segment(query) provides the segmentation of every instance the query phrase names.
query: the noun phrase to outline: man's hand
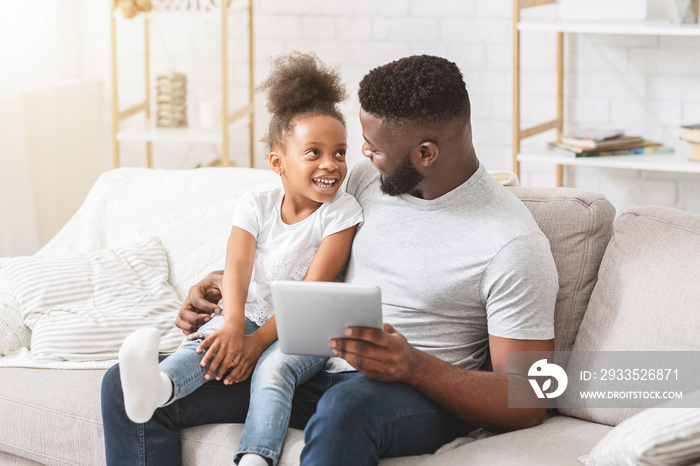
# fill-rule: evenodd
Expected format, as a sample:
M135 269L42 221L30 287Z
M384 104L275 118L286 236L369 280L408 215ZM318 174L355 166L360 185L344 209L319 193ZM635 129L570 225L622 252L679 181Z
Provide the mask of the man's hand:
M223 272L217 271L211 273L201 281L190 288L189 292L179 312L175 325L188 335L198 330L202 325L210 320L212 313L220 314L222 310L216 303L221 299L221 292Z
M410 376L416 349L408 343L405 337L390 325L385 323L383 330L363 327L348 327L345 332L346 338L334 339L330 341L329 345L335 355L343 358L361 373L371 379L384 382L406 381Z

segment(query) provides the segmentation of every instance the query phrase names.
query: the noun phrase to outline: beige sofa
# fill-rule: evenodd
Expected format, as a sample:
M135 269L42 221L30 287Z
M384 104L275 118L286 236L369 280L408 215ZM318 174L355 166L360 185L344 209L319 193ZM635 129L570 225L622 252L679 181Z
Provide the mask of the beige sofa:
M699 350L700 319L696 310L700 297L700 216L654 207L637 208L615 218L614 208L602 195L567 188L508 188L527 205L549 239L559 273L560 289L556 310L556 350ZM269 171L230 168L175 171L122 168L103 174L76 215L38 255L45 257L82 254L121 246L140 239L158 237L166 251L170 265L169 280L180 297L210 270L221 268L229 215L237 197L248 189L278 183ZM8 356L0 358L0 464L103 465L104 453L100 408L100 386L105 364L33 364L20 347L30 347L31 331L22 324L21 311L9 288L0 260L0 351ZM479 430L470 437L459 439L431 455L382 460L381 465L574 465L621 422L634 414L635 410L580 408L551 410L542 426L494 436ZM230 464L241 430L241 425L208 425L183 430L184 465L223 465ZM304 438L301 431L290 429L279 464L297 465ZM644 300L635 299L643 291Z

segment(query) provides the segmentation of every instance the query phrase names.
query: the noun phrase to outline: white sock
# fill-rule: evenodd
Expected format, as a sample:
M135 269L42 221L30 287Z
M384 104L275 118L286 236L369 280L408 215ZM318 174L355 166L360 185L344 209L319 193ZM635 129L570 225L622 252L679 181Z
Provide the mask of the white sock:
M247 453L242 456L240 462L239 460L238 466L268 466L267 460L263 457L259 455L252 453Z
M167 375L160 371L158 365L158 353L160 334L157 328L143 328L135 331L124 340L119 352L120 375L124 396L125 409L128 417L135 423L143 423L150 420L156 408L164 404L170 399L172 392L172 383Z

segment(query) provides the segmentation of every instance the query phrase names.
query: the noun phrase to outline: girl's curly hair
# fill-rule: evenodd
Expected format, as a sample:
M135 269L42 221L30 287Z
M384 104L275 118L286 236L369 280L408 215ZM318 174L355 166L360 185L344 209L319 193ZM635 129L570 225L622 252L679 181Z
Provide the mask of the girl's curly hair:
M258 91L266 94L268 111L273 115L263 141L270 151L284 147L295 120L317 115L326 115L336 118L345 126L345 119L336 106L347 98L347 92L341 80L338 70L328 67L316 55L309 53L294 52L274 58L272 71L268 78L258 87Z

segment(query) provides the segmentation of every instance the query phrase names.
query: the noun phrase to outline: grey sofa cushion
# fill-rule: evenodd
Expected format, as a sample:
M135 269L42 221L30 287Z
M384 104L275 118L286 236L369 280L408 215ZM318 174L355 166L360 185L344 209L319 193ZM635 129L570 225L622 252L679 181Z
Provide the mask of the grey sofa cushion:
M548 237L559 276L559 292L557 298L555 312L555 351L567 351L571 349L597 279L598 268L603 254L612 234L612 226L615 215L615 208L602 194L568 188L510 188L512 192L528 207L544 234Z
M700 265L700 216L666 208L650 206L632 209L619 216L614 225L614 235L607 249L600 268L599 278L573 348L574 351L700 351L698 307L700 300L700 287L698 283ZM571 396L577 392L577 381L571 379L569 386L562 397L569 407L560 409L563 414L610 425L616 425L641 410L633 408L588 408Z
M0 450L44 464L62 464L96 465L104 464L104 448L99 397L101 382L104 371L85 370L79 371L67 370L25 369L1 368L0 373L0 411L3 417L0 427Z
M588 453L592 447L612 429L611 427L579 420L564 416L556 416L545 421L542 425L528 429L495 436L469 443L441 454L430 456L418 464L422 466L459 466L467 464L497 466L580 466L576 456Z

